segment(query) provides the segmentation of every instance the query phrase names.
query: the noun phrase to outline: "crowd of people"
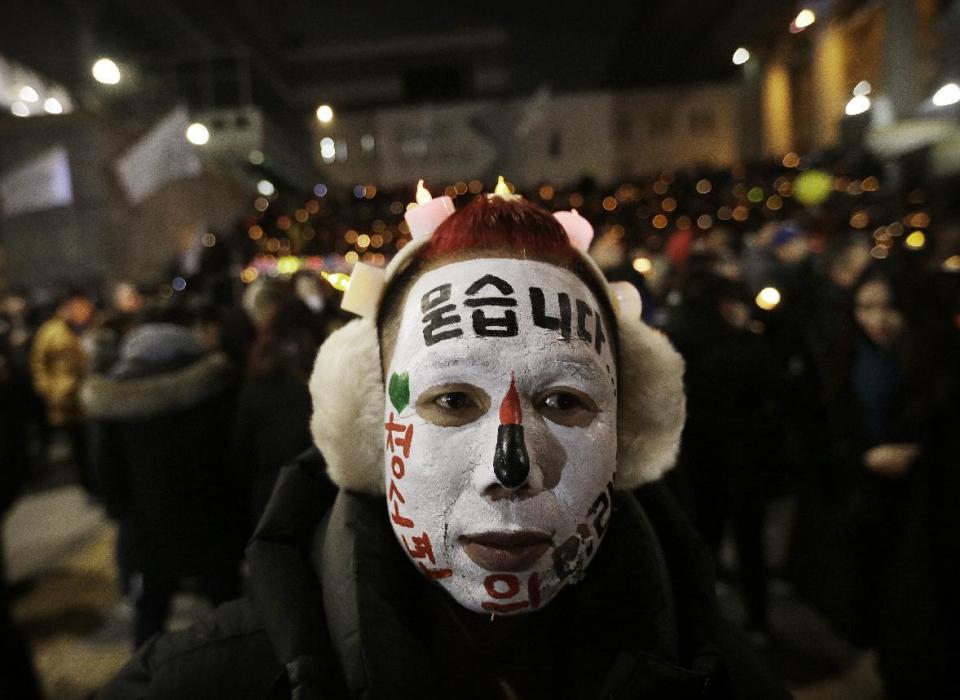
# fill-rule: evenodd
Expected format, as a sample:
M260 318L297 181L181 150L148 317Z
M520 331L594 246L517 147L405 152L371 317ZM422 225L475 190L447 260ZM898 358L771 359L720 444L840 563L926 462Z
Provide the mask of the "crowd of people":
M788 496L798 503L785 578L854 644L879 650L880 671L890 697L932 697L943 689L956 643L954 507L960 392L960 228L947 212L931 213L930 194L870 183L866 165L834 177L830 192L815 204L796 201L796 169L785 164L752 172L685 171L602 189L588 182L567 190L546 185L524 194L547 208L577 208L599 231L591 253L610 279L631 282L642 295L644 321L666 333L685 361L687 417L676 468L665 479L715 556L728 535L736 553L736 570L718 574L739 580L751 639L762 646L771 636L764 541L766 510L771 498ZM9 292L0 305L0 507L8 510L26 483L41 476L57 441L69 445L78 482L118 525L118 585L135 607L133 638L137 647L163 629L172 595L186 579L216 604L240 594L243 548L260 521L281 468L311 446L309 378L319 345L349 318L339 307L339 293L313 271L302 270L290 278L261 274L244 288L224 265L187 280L186 290L158 295L125 281L103 289L71 289L52 302ZM328 220L309 222L320 234L303 239L275 228L279 202L240 224L233 254L255 255L247 230L258 225L263 246L277 235L291 254L364 252L348 234L385 220L378 250L390 255L409 241L394 205L400 193L325 192ZM451 192L461 205L477 195L467 183Z

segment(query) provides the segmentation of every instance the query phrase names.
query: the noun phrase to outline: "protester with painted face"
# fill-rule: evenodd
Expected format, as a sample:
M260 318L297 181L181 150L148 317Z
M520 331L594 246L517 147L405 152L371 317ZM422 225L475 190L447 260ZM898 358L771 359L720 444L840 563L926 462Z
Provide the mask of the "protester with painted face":
M105 697L301 697L572 697L785 697L717 616L709 561L657 478L674 460L683 420L682 362L663 337L642 324L636 290L610 287L582 249L589 243L547 212L515 196L482 196L406 246L383 275L358 266L342 306L364 315L330 337L319 353L312 381L314 449L284 470L249 549L252 601L223 606L206 625L148 642L106 691Z

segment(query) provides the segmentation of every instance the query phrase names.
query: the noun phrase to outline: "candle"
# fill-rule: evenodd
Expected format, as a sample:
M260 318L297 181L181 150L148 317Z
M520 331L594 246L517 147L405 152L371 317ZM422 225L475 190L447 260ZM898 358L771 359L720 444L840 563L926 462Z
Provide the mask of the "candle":
M587 252L594 236L594 230L591 224L584 217L580 216L575 208L570 211L562 211L554 213L554 217L559 221L566 232L571 243L574 247L582 252Z
M495 187L494 192L487 195L488 200L495 197L499 197L505 200L520 199L520 195L512 193L510 187L506 182L503 176L498 176L498 181Z
M354 266L346 289L341 300L341 309L371 319L375 314L385 281L385 269L357 262Z
M451 197L445 196L434 199L425 187L421 178L418 183L416 196L417 206L407 211L404 216L406 222L414 239L418 239L428 236L449 216L456 210Z

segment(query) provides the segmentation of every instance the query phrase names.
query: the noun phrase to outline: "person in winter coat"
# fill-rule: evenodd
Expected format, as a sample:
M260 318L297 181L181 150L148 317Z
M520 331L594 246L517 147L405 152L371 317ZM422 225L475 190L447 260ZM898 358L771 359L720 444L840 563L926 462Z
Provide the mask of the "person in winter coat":
M835 363L825 371L824 399L830 430L827 470L819 476L819 491L802 492L793 541L797 590L817 606L843 634L858 646L876 649L887 698L955 697L952 661L957 657L955 588L956 516L957 412L958 384L956 339L950 340L944 327L921 313L931 305L920 278L903 275L885 265L868 269L853 289L853 304L845 331L835 349Z
M681 445L678 468L674 473L680 484L688 487L692 508L695 524L716 558L719 554L725 530L729 526L737 558L737 570L746 608L745 626L759 642L769 634L767 607L767 577L763 543L766 504L782 452L777 425L780 379L775 360L763 336L750 330L751 315L747 293L739 283L705 270L691 274L679 312L665 330L684 358L688 415Z
M84 419L79 399L80 387L88 370L89 360L81 342L81 336L91 320L94 309L93 303L87 295L80 291L70 293L58 306L54 316L39 327L35 336L30 355L31 371L35 390L42 398L46 406L47 420L51 428L64 431L69 440L80 483L90 493L94 492L93 480L90 473Z
M321 348L311 383L315 449L284 470L249 550L252 599L224 606L198 627L149 641L104 691L103 697L658 697L786 697L717 616L707 557L657 479L674 459L683 420L682 361L663 336L642 324L635 288L611 287L583 251L582 226L508 194L479 197L431 230L421 230L393 261L379 290L377 271L357 266L343 306L365 315L332 335Z
M322 322L303 301L291 298L282 304L260 330L253 346L238 401L238 417L235 435L233 463L245 490L246 532L251 533L263 512L281 467L291 461L312 444L309 423L312 407L309 390L307 385L315 356L323 337Z
M239 493L227 454L235 409L235 370L222 353L206 353L189 329L175 323L147 323L131 331L122 342L119 360L107 374L90 376L81 395L93 425L95 463L107 513L118 522L120 576L129 576L135 604L134 635L137 646L162 629L173 593L185 577L200 577L206 594L217 604L237 595L241 541L239 537Z
M11 369L9 346L4 320L0 315L0 534L2 534L7 513L18 497L28 474L28 457L25 432L20 412L26 402L25 393L15 380ZM3 653L4 673L0 675L0 696L30 699L40 697L39 687L33 667L28 643L14 621L11 612L11 597L5 570L6 557L0 539L0 649Z

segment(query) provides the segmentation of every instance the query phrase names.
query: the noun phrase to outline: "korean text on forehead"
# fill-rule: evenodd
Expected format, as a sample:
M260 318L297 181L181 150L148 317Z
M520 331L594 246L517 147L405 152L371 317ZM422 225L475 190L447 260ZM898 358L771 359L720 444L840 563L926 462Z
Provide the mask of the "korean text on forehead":
M512 259L480 259L451 264L425 274L414 286L406 301L401 333L401 342L438 350L446 345L460 345L465 341L490 338L515 338L534 333L546 335L582 348L590 348L602 364L609 365L611 361L609 334L595 296L577 276L562 268L546 263Z

